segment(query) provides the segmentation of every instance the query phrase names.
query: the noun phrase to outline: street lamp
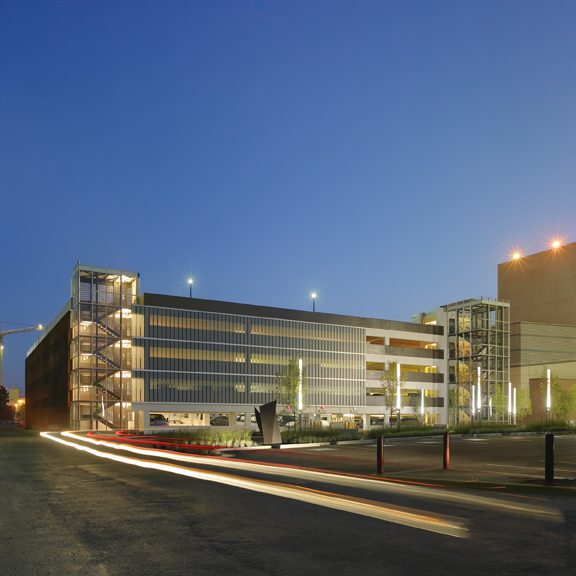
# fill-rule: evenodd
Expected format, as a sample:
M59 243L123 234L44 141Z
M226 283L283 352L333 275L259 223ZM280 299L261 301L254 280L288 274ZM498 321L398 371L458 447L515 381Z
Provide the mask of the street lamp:
M516 425L516 387L514 387L513 392L513 415L514 425Z
M397 378L396 376L397 382L397 413L398 411L397 421L398 429L400 428L401 412L401 370L399 361L396 365L397 371Z
M481 369L482 368L478 367L477 372L478 395L477 402L478 418L481 419Z
M316 293L313 293L312 292L311 297L313 301L313 312L315 312L315 302L317 295Z
M547 417L547 421L548 421L550 417L551 403L551 373L550 369L547 369L547 388L546 399Z
M189 281L188 282L190 290L190 299L192 296L192 291L193 279L191 278L187 280Z
M509 382L508 389L508 423L511 424L512 404L512 391L511 382Z

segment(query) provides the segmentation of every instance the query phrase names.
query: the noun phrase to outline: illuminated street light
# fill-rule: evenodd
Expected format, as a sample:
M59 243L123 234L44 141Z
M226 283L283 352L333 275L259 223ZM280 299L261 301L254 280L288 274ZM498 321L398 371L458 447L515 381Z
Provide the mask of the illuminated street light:
M424 390L422 387L421 394L421 409L422 419L422 423L424 423Z
M299 362L299 379L298 400L298 409L300 412L303 408L302 391L302 359L300 358L298 362Z
M400 363L397 363L397 400L396 404L397 404L398 415L398 419L397 424L398 424L398 428L400 427L401 411L401 388L400 384L401 372L401 367Z
M192 296L192 291L193 279L189 277L188 282L190 290L190 299Z
M511 423L512 404L510 403L512 402L511 395L512 395L511 388L511 382L509 382L508 391L508 407L509 423Z
M478 410L479 416L480 418L481 408L481 369L479 366L477 370L478 378L477 376L478 392L477 408Z
M551 406L551 373L550 369L547 369L547 389L546 402L547 414L547 418L549 418Z
M313 312L315 312L315 302L317 295L316 293L312 293L311 296L313 303Z
M516 425L516 386L513 391L513 412L512 410L514 421L514 425Z

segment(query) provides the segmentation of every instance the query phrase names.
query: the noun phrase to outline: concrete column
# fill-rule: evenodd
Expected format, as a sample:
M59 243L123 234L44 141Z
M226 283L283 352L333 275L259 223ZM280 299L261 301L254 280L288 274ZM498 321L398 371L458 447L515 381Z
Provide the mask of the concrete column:
M150 427L150 410L144 410L142 411L138 411L134 413L135 419L134 425L136 429L142 429Z
M363 414L362 417L363 426L363 430L369 430L370 428L370 415L368 414Z
M236 426L237 423L236 420L237 413L235 412L228 414L229 418L229 426Z
M251 428L251 412L246 412L245 415L245 426Z
M386 410L384 416L384 424L385 426L389 426L390 424L390 414L389 410Z

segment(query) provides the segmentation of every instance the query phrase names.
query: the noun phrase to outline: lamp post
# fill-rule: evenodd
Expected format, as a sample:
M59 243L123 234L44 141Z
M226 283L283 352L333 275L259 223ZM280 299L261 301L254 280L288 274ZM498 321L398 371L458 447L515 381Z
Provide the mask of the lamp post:
M513 391L513 415L514 425L516 425L516 386Z
M478 418L480 421L481 417L481 369L482 368L478 367L477 372L477 383L478 387L477 394L478 392L477 402Z
M315 312L315 302L317 295L316 293L312 293L311 296L313 303L313 312Z
M300 357L298 361L299 367L299 379L298 398L298 402L299 420L298 425L300 431L302 428L302 411L303 407L302 386L302 375L303 365L302 360Z
M397 409L398 413L397 418L397 425L398 429L400 428L401 412L401 384L400 386L401 378L401 372L400 363L397 363Z
M548 422L550 418L551 402L551 373L550 369L547 369L547 393L546 398L547 416L547 420Z
M511 382L509 382L508 389L508 424L511 424L512 402L512 395Z
M190 290L190 299L192 296L192 291L193 279L191 278L187 280L189 281L188 282Z
M422 424L424 424L425 417L424 416L425 405L424 396L425 395L424 388L422 388L421 391L421 410L422 420Z

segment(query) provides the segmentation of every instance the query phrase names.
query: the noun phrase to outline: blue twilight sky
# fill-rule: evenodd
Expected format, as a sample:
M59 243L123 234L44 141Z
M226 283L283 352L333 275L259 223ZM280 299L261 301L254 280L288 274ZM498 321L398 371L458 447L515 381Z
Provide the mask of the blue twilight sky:
M310 310L309 291L317 290L319 311L410 321L411 314L464 298L497 295L497 267L517 245L528 252L541 251L555 234L576 241L576 1L542 0L190 1L45 1L3 0L0 4L0 171L2 251L0 314L3 329L51 321L69 296L71 271L76 262L139 270L142 291L187 295L186 275L195 276L195 297ZM5 386L23 388L25 355L37 332L5 338Z

